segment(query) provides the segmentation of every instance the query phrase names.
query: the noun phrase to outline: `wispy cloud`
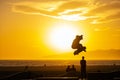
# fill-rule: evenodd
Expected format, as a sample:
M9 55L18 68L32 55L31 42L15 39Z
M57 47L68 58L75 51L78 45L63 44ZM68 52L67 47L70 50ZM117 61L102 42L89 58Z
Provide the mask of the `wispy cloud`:
M51 1L47 0L43 1L42 0L38 2L32 1L33 2L26 1L28 2L19 2L11 4L13 5L12 9L15 13L16 12L27 14L35 14L44 16L48 16L49 17L61 19L74 21L85 20L89 20L90 22L95 24L98 23L113 21L118 20L120 19L119 15L120 11L120 1L118 0L90 0L92 1L86 0L66 0L68 1L64 0L58 0L60 1L53 0L49 0Z

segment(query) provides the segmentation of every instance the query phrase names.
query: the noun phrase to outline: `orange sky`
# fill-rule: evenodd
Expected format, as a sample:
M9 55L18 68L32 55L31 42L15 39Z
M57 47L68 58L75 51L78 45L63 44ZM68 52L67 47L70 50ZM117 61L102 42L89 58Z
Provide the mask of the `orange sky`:
M23 1L15 0L4 0L0 1L0 59L32 59L36 60L40 59L80 59L78 58L84 55L88 59L105 59L109 60L116 59L116 60L120 59L120 5L120 1L118 0L65 0L32 0L21 0ZM82 52L80 55L76 56L73 55L74 49L73 51L70 47L70 43L73 38L74 40L74 36L82 33L84 38L81 43L88 48L86 53Z

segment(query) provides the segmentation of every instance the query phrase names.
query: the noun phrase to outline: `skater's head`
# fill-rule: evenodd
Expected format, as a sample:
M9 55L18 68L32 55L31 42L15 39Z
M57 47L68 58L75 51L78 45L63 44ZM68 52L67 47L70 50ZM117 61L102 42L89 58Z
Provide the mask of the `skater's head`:
M82 60L84 60L84 56L82 56Z
M76 39L81 40L83 39L83 35L76 35Z

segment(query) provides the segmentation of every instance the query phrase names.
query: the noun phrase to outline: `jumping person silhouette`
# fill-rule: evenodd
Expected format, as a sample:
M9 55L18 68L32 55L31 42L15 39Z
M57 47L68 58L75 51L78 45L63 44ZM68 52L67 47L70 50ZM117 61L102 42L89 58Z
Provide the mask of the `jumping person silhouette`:
M86 52L86 47L79 43L81 39L82 40L83 39L83 35L79 35L81 36L77 35L75 39L74 39L71 47L74 49L78 49L75 51L74 50L74 55L78 55L79 53L83 51Z

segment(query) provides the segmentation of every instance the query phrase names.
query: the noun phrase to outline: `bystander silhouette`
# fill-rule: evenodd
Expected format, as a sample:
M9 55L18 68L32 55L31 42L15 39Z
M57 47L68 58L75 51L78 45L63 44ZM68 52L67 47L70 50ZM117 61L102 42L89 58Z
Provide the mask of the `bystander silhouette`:
M69 72L70 70L70 65L68 65L66 69L66 72Z
M72 65L71 71L76 72L76 69L74 65Z
M86 80L86 60L84 60L84 56L82 56L82 60L80 61L81 69L81 80L85 79Z

